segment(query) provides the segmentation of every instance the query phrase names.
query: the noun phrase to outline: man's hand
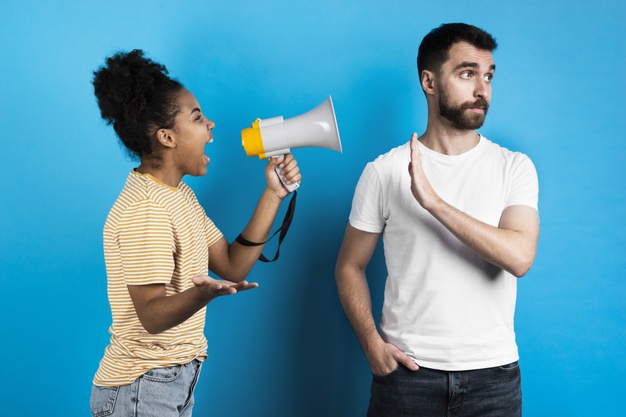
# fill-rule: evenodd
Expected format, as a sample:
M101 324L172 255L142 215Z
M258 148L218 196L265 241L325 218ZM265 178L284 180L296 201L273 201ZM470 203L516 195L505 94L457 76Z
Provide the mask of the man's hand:
M213 299L222 296L228 295L258 287L258 283L249 283L245 280L238 283L225 280L217 280L205 275L192 277L192 281L200 293L208 299Z
M380 342L366 352L366 356L370 365L371 372L375 375L379 375L380 376L390 374L401 364L408 368L409 370L416 371L419 369L418 365L410 358L395 346L389 343L385 343L381 338Z
M434 191L423 170L422 163L422 157L418 145L417 134L413 132L410 142L410 162L408 168L409 174L411 177L411 190L413 195L418 202L427 211L438 198L437 194Z
M414 197L422 207L426 210L463 243L476 252L480 257L518 277L523 276L530 269L535 257L539 232L539 221L536 209L532 207L521 205L515 205L507 207L503 210L498 227L489 225L474 218L443 201L434 191L423 170L421 154L418 147L417 134L411 136L410 149L410 161L408 169L411 180L411 190Z

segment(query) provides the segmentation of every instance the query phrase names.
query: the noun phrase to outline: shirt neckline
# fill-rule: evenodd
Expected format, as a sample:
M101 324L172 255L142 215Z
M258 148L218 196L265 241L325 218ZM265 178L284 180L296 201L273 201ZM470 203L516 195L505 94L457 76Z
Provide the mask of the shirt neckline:
M479 133L479 142L472 148L465 152L461 154L455 155L447 155L433 150L427 147L420 142L418 144L420 151L423 155L428 155L428 157L441 161L450 162L459 162L471 157L480 151L486 142L486 138Z
M179 190L179 186L171 186L161 181L152 175L148 173L143 173L139 172L135 167L132 171L133 174L139 177L147 178L158 184L167 188L174 191L178 191Z

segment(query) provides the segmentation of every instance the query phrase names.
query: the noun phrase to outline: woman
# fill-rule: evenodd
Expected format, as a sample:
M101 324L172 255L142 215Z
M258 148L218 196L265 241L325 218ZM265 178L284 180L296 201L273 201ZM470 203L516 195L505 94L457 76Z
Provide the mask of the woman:
M190 188L181 180L186 175L205 176L210 159L204 153L204 146L212 142L212 130L215 124L204 116L194 95L169 76L165 67L145 57L141 49L127 53L118 53L108 58L105 65L94 73L93 85L102 117L112 126L129 154L139 159L140 165L130 172L125 186L110 212L104 228L104 246L109 298L113 319L110 329L111 339L94 379L90 403L93 416L190 416L193 405L193 392L202 362L207 356L207 342L204 335L206 305L215 298L254 288L258 284L245 282L245 278L260 255L263 245L251 242L265 242L281 202L288 194L274 171L277 165L287 184L302 180L296 161L291 154L269 161L265 169L267 184L249 223L235 242L230 244L207 216ZM224 280L209 278L208 270Z

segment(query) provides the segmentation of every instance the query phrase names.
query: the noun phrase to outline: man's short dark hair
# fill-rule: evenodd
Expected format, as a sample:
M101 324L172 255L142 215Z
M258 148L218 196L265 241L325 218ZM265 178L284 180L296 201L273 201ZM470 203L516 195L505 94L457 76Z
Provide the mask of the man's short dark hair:
M458 42L464 41L479 49L486 50L491 52L497 48L497 43L493 36L481 29L477 27L463 23L447 23L439 26L426 35L419 46L417 61L418 73L420 78L423 71L426 70L438 72L443 64L448 58L448 53L452 45Z

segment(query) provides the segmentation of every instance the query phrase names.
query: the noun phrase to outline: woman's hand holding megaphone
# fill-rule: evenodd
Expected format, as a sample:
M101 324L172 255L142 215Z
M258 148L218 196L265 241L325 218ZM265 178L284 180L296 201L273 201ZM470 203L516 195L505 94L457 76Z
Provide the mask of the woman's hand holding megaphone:
M284 155L268 158L268 163L266 167L265 172L268 188L272 190L278 198L283 199L290 193L299 186L302 177L296 160L291 153L289 153Z

